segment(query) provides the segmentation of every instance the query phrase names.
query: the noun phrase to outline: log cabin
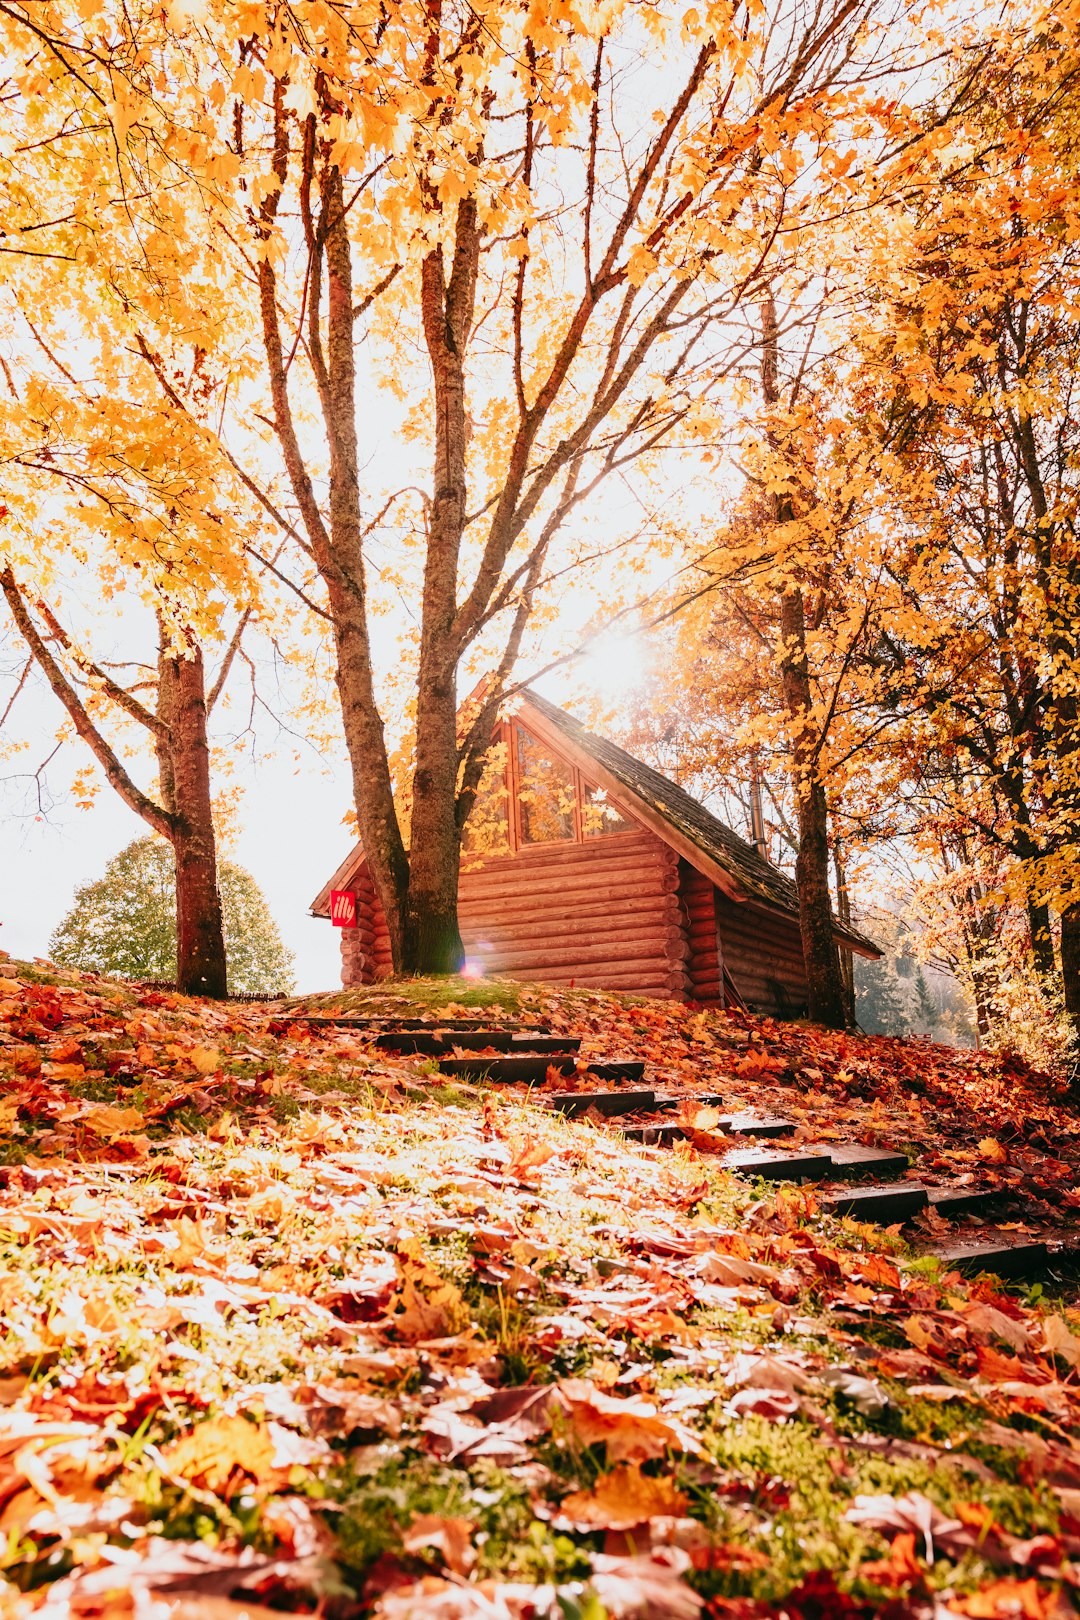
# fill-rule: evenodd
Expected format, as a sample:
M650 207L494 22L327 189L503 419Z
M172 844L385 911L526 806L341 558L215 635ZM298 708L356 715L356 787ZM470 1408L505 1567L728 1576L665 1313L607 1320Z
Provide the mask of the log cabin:
M734 1005L780 1017L801 1016L807 1001L795 884L790 877L676 784L528 689L496 730L484 781L465 834L459 896L459 918L469 972L690 1000L712 1008ZM313 902L311 914L341 923L342 984L347 987L388 977L392 970L387 924L361 847L356 846ZM882 952L853 928L834 927L840 948L874 958Z

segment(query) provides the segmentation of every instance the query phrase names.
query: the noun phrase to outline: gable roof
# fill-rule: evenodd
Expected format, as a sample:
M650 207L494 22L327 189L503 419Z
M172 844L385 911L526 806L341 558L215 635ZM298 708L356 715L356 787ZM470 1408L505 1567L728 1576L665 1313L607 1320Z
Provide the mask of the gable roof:
M511 718L561 753L612 796L614 804L648 826L732 900L797 917L799 893L792 879L674 782L607 739L588 731L580 721L526 687L517 693ZM314 900L311 909L316 915L329 915L330 889L349 887L363 863L363 850L357 845ZM880 958L880 948L859 931L835 924L834 937L860 955Z
M527 723L534 714L574 750L586 755L640 806L646 806L693 849L680 849L689 862L717 882L718 873L706 869L699 857L704 857L709 867L719 868L729 881L718 883L733 900L754 902L790 914L798 915L798 890L793 880L677 784L609 740L588 731L580 721L527 688L514 719ZM881 950L858 930L835 926L836 937L860 953L879 958Z

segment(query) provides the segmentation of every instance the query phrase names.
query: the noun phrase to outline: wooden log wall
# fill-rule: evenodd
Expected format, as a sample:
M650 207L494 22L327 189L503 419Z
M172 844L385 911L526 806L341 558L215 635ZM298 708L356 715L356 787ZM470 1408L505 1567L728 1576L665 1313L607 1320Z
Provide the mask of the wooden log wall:
M807 991L798 919L745 903L733 902L717 890L714 896L715 915L725 965L736 987L752 1010L784 1016L797 1015L805 1010Z
M685 924L690 954L687 963L688 993L693 999L711 1007L724 1005L721 983L721 969L713 884L686 861L679 860L680 896L686 920Z
M797 919L729 899L651 833L637 828L577 843L536 846L488 861L461 876L459 914L467 956L486 971L539 982L642 992L659 997L690 997L711 1006L721 1005L720 972L723 964L750 1008L772 1014L795 1014L805 1007L807 993ZM388 930L366 867L356 881L358 927L341 931L342 984L371 983L392 973Z
M458 911L468 957L488 971L547 983L642 991L661 997L685 994L688 982L686 966L689 954L680 902L677 856L657 836L638 828L576 842L533 846L462 873Z
M357 928L341 930L342 983L344 987L373 982L377 979L387 977L393 971L389 935L384 914L368 869L365 863L353 884L357 902Z
M533 846L513 855L494 858L460 876L459 917L468 959L487 971L547 983L638 991L662 998L690 994L688 967L691 954L679 890L679 859L659 838L641 828L572 843ZM365 868L356 883L358 928L342 931L342 982L346 985L369 983L391 972L389 939L381 907Z

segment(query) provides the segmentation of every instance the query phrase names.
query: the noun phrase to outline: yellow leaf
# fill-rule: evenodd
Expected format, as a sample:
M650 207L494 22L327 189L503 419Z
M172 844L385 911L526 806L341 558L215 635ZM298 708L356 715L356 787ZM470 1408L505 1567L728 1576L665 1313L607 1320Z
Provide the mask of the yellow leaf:
M1007 1161L1007 1152L1000 1142L991 1138L985 1138L978 1143L978 1150L980 1157L990 1162L1002 1163Z
M218 1048L196 1045L189 1054L189 1060L195 1069L202 1075L208 1075L217 1071L221 1066L221 1055Z
M468 1313L460 1290L450 1281L439 1279L425 1292L421 1291L417 1281L429 1282L427 1268L406 1266L400 1291L392 1298L389 1308L395 1333L405 1342L412 1343L449 1337L461 1332L468 1325Z
M639 288L655 268L657 263L655 255L645 244L641 243L634 247L628 256L627 265L627 276L632 286Z
M145 1116L135 1108L118 1108L107 1105L96 1105L80 1118L79 1123L96 1135L110 1138L129 1134L145 1126Z
M163 1454L171 1472L213 1490L222 1490L236 1472L245 1473L261 1485L285 1484L292 1467L309 1465L323 1458L327 1450L324 1443L299 1436L275 1422L253 1423L242 1417L234 1415L212 1418L168 1446Z
M1063 1317L1059 1315L1047 1318L1044 1324L1045 1343L1048 1351L1064 1359L1074 1368L1080 1368L1080 1340L1070 1330Z
M79 1081L85 1078L86 1072L85 1066L80 1063L51 1063L46 1065L44 1071L50 1079L65 1082Z

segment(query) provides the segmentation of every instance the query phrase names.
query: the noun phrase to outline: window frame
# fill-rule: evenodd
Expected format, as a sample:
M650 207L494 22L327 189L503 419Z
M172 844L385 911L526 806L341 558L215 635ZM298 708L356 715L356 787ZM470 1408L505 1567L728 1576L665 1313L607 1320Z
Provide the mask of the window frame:
M583 810L586 788L607 792L599 782L594 782L544 737L531 730L526 722L514 719L499 722L493 733L493 744L504 744L506 762L503 773L503 783L507 801L507 842L510 853L515 855L525 850L556 848L569 845L584 845L593 843L598 837L610 836L604 833L585 836ZM573 785L573 837L549 840L541 843L525 841L522 835L520 790L522 781L516 732L521 730L540 748L545 749L571 772ZM616 808L624 820L633 820L632 815L616 804Z

